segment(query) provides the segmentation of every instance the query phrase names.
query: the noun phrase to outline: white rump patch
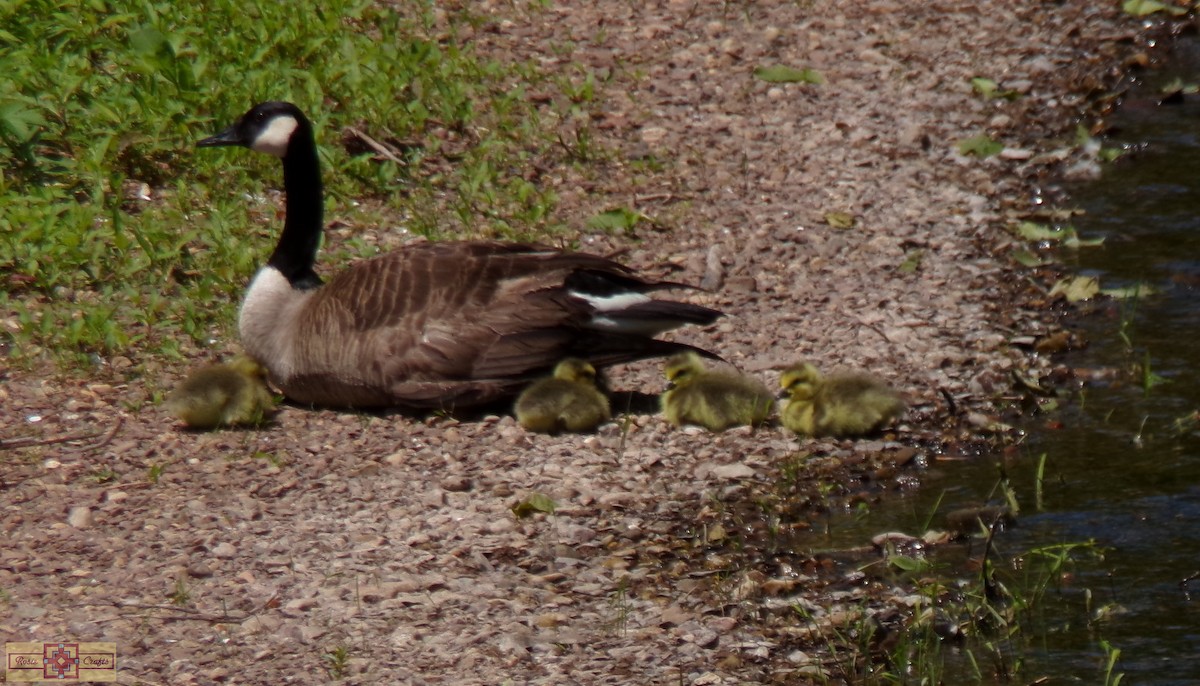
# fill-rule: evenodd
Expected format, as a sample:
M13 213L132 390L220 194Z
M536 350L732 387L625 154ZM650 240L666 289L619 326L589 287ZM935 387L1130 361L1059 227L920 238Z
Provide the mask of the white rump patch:
M293 116L287 115L281 115L272 119L269 124L254 140L250 147L255 151L267 153L282 159L286 155L291 136L299 125L297 120Z
M625 334L653 337L679 326L678 322L665 322L642 319L621 319L621 313L624 309L649 302L653 299L645 294L633 292L620 293L609 296L601 296L574 291L569 291L570 295L586 301L596 310L596 314L590 319L588 326L593 329Z
M599 312L616 312L629 307L649 302L651 298L644 294L633 292L620 293L610 296L601 296L573 291L569 291L569 295L586 301Z

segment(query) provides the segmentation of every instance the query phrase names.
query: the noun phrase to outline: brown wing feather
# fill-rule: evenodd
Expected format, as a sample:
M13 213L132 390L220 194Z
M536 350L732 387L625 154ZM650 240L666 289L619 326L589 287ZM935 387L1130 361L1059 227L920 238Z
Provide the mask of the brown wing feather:
M566 276L579 268L604 272L649 285L620 264L592 254L563 252L540 245L496 243L430 243L414 245L358 264L340 273L316 293L297 326L297 366L307 372L296 384L318 388L330 381L347 387L338 398L324 400L361 406L394 404L400 398L414 405L473 404L508 395L570 353L592 311L585 301L568 296L561 287ZM639 358L655 347L631 335L616 345L610 339L604 365Z

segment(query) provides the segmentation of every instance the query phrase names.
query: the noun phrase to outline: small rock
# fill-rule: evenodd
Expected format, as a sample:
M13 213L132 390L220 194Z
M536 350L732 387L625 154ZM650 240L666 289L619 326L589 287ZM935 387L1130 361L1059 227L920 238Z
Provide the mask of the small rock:
M692 633L691 641L702 648L709 649L715 648L719 643L719 636L716 632L706 628L701 628Z
M757 291L757 280L752 276L738 276L727 279L725 286L725 291L731 294L744 295L750 294Z
M236 554L236 548L231 544L227 542L221 542L210 551L213 556L219 558L226 559L234 557Z
M69 514L68 522L71 526L77 529L82 529L90 527L92 523L92 514L90 508L83 506L72 507Z
M794 664L803 664L810 663L811 659L808 654L799 650L790 652L786 657L786 659Z
M717 617L707 622L707 626L714 631L720 634L727 634L733 630L738 624L737 618L729 617Z
M641 132L642 141L650 145L661 143L668 133L665 128L652 126L643 128Z
M307 644L311 644L326 634L326 630L319 627L311 626L305 626L301 627L300 632L301 641Z
M902 532L887 532L872 537L872 545L882 548L889 545L907 545L916 542L918 539Z
M711 470L711 474L715 477L723 479L741 479L753 477L756 473L754 469L744 464L736 463L737 464L722 465L715 467Z
M264 615L257 615L248 619L241 624L242 631L247 634L256 634L260 633L271 634L278 630L282 623L281 619L275 616L263 614ZM256 654L255 659L261 659L267 657L274 657L278 654L274 651L269 651L269 655L265 655L261 658Z
M19 604L13 611L13 615L18 618L25 619L35 619L40 617L46 613L46 609L43 607L24 604Z
M671 605L663 610L660 619L660 625L679 625L684 623L693 619L693 614L685 610L678 605Z
M465 492L471 490L473 484L470 479L463 476L453 476L442 480L440 483L441 488L448 492Z

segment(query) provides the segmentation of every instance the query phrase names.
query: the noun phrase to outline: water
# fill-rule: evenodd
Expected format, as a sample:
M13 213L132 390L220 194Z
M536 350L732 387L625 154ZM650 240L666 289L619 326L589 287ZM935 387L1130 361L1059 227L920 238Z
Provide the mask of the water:
M1200 409L1200 168L1200 95L1187 96L1181 105L1157 106L1157 90L1175 78L1200 80L1200 47L1194 42L1179 45L1176 65L1148 75L1112 121L1120 132L1104 144L1135 147L1137 152L1106 168L1100 180L1068 188L1073 203L1087 213L1072 221L1083 238L1105 237L1104 247L1064 251L1063 259L1082 274L1099 276L1103 288L1148 284L1157 292L1129 302L1100 301L1068 325L1089 340L1088 348L1061 357L1070 366L1099 372L1070 404L1052 417L1062 428L1049 428L1045 417L1030 419L1028 441L1003 461L1022 506L1019 524L997 538L999 553L1009 556L1040 547L1093 540L1106 551L1102 560L1081 555L1048 595L1022 640L1009 647L1022 661L1016 684L1048 676L1048 683L1104 683L1105 641L1122 652L1114 673L1124 673L1123 684L1200 684L1200 580L1183 583L1200 570L1200 424L1176 423ZM932 471L918 497L882 506L864 520L834 524L849 541L893 528L915 533L931 512L982 503L997 482L999 457ZM1041 510L1035 504L1035 465L1044 452L1046 467ZM964 575L966 550L944 552L942 561ZM1165 381L1145 389L1146 366ZM946 683L966 682L966 663L949 666L960 674ZM985 667L984 683L999 682Z

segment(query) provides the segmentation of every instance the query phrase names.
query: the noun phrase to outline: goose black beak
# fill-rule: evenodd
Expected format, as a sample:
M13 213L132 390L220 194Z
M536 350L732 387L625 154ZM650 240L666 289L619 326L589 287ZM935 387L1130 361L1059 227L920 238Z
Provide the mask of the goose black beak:
M220 133L213 136L202 139L197 143L197 147L238 146L246 145L238 130L237 124L229 127Z

